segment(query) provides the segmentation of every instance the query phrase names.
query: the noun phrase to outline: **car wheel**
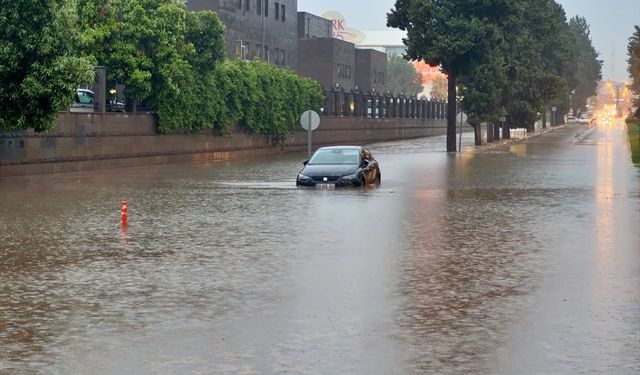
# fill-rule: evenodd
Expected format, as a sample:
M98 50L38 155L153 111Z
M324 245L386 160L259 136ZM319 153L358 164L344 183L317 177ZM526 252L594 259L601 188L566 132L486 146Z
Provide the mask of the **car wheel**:
M359 182L359 186L363 186L362 187L366 186L366 181L364 176L361 176L358 182Z
M376 183L379 185L380 183L381 185L381 176L380 172L378 172L377 177Z

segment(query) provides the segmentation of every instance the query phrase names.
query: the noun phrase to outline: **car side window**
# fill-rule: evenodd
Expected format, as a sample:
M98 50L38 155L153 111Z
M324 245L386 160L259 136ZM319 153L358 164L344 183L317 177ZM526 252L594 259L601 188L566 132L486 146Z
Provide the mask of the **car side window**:
M93 102L93 96L90 94L86 92L78 92L77 95L78 95L79 103L86 104L92 104Z

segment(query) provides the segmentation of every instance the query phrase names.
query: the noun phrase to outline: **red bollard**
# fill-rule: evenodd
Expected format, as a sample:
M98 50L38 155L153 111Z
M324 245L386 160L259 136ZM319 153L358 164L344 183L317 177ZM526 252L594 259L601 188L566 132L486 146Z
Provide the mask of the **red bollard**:
M121 203L121 225L123 226L127 226L128 221L127 206L128 204L126 200L122 200Z

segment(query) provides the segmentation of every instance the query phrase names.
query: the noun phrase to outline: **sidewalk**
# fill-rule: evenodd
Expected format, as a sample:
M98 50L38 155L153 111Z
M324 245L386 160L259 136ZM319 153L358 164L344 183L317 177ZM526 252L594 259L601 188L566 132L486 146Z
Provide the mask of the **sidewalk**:
M527 133L524 138L511 138L507 139L501 138L500 140L489 143L483 141L483 146L475 146L475 145L464 147L465 151L480 152L484 152L493 151L498 148L512 144L517 143L525 143L531 139L547 133L555 131L566 127L567 123L555 126L551 127L551 126L532 133Z

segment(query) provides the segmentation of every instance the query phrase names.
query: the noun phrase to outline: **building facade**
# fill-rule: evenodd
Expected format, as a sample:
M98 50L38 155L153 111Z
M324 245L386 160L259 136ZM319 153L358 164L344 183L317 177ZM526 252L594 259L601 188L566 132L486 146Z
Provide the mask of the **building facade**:
M371 91L384 92L386 89L387 63L387 54L373 49L356 49L355 54L355 69L356 73L355 78L355 83L360 90L368 92Z
M189 10L194 11L211 10L217 13L225 28L226 53L229 58L235 58L250 59L259 58L276 65L290 68L295 70L297 66L297 0L187 0L186 5Z
M307 12L298 12L298 38L302 39L305 38L332 38L332 22L326 19Z
M308 77L317 81L326 89L339 87L346 91L354 89L355 83L355 46L351 43L332 38L307 38L305 39L298 39L298 67L297 71L300 75Z

